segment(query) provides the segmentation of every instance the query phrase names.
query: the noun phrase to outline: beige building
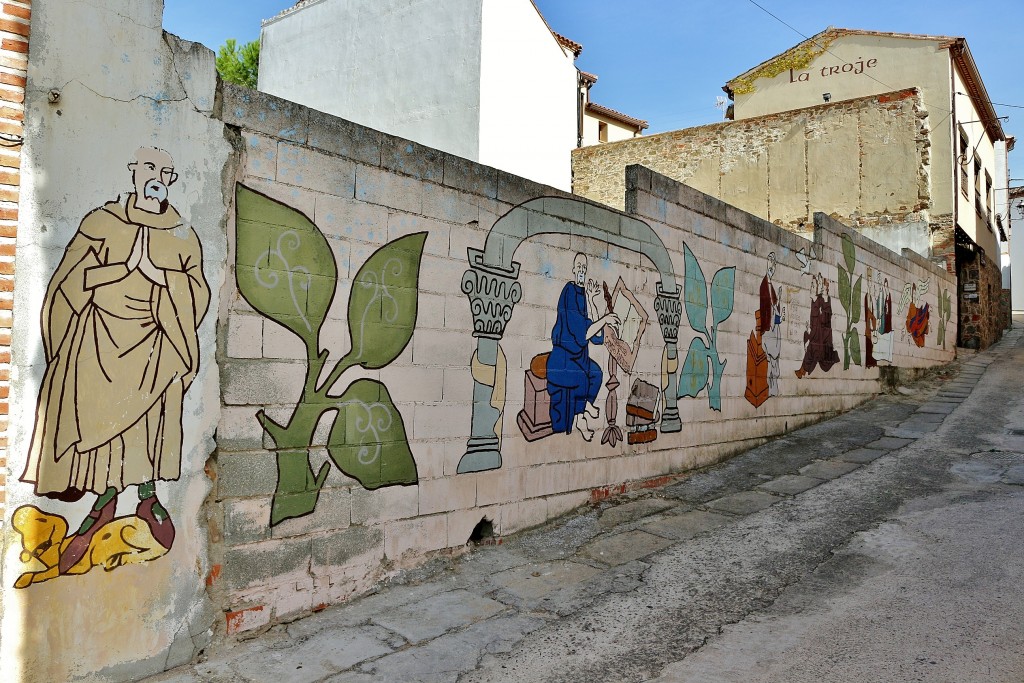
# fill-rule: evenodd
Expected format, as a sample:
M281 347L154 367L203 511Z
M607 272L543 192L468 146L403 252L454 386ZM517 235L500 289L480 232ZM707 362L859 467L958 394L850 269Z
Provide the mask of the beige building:
M956 272L962 285L960 343L983 348L999 337L999 241L1006 238L995 210L995 190L1006 186L1007 139L964 39L830 28L729 81L724 89L733 99L733 120L574 152L574 192L621 206L623 167L638 162L797 232L809 232L813 211L824 211L895 251L908 247Z
M1006 137L969 49L964 38L891 33L830 28L727 82L725 90L734 100L734 116L737 120L912 87L919 89L931 130L932 204L929 217L933 228L943 233L933 241L933 248L943 255L950 246L948 229L955 225L991 258L998 259L998 234L993 213L994 187L1007 187L1006 178L996 180L997 155L1005 155Z
M580 113L579 146L589 146L641 137L649 126L647 121L639 119L591 101L591 89L598 80L598 76L580 70ZM556 34L562 41L566 39Z

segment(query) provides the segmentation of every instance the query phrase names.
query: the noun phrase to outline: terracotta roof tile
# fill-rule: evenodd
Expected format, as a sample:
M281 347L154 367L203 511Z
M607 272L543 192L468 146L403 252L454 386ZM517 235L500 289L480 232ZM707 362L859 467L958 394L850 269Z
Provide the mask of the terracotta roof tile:
M593 112L607 117L628 125L637 127L641 130L647 129L649 125L647 121L638 119L604 106L592 102L587 104L586 109Z
M575 57L579 56L583 50L583 45L572 40L552 30L553 34L558 41L560 45L572 51Z

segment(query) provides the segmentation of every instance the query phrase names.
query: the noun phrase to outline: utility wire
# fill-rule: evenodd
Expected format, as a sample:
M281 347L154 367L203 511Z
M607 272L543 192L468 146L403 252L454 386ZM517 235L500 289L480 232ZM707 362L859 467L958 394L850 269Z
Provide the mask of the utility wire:
M1024 105L1017 105L1002 103L995 102L988 100L983 100L983 99L979 101L990 103L991 105L1011 108L1024 109ZM966 93L961 92L957 90L956 94L959 95L967 96Z

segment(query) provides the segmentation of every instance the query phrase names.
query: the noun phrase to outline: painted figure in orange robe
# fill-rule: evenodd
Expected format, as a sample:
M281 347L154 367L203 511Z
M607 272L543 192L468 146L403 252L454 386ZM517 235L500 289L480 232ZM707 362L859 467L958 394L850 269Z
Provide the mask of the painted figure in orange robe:
M929 325L930 311L927 303L920 307L918 305L917 287L916 284L912 286L912 293L911 300L908 310L906 322L906 329L911 336L915 344L919 347L923 347L925 342L925 338L929 330Z

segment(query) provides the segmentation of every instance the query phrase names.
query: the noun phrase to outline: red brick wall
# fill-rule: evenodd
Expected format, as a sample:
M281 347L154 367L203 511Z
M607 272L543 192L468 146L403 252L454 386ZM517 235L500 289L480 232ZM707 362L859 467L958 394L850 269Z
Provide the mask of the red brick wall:
M12 312L13 301L15 242L17 231L21 152L20 140L23 133L24 109L31 7L31 0L10 0L0 3L0 519L4 514L8 443L8 426L11 356Z

